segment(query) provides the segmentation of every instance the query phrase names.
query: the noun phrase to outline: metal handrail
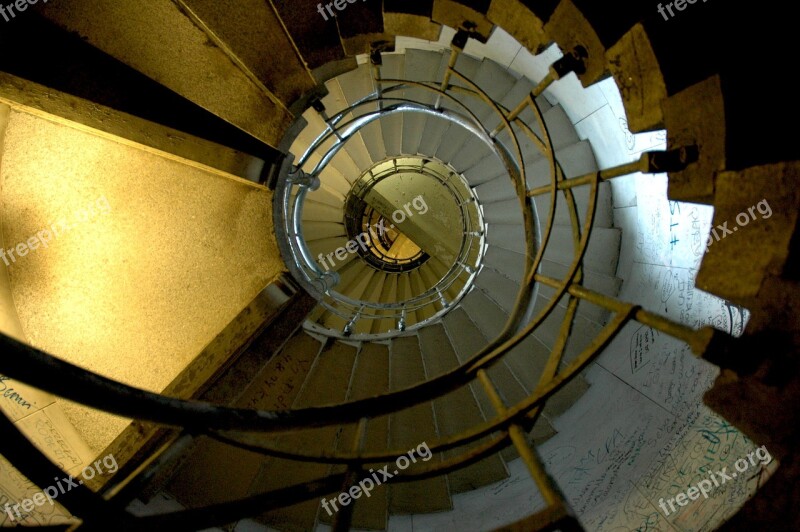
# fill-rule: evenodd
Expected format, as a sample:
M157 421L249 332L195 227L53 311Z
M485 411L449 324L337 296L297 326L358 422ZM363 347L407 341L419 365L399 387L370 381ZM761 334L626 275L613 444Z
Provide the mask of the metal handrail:
M427 84L405 80L376 80L378 86L375 93L368 95L327 120L328 128L322 132L301 157L297 167L303 168L314 152L330 140L333 144L312 171L312 175L318 175L350 138L362 128L383 116L401 112L419 112L445 118L469 130L491 148L503 162L512 176L519 172L504 146L491 137L476 115L461 101L439 88L440 84L431 82ZM324 299L338 280L336 274L320 271L304 241L302 227L302 206L308 190L308 186L302 186L290 204L291 188L283 189L283 221L291 223L291 227L286 231L289 236L290 268L292 272L300 274L299 282L322 302L322 306L331 314L339 316L350 325L355 307L360 309L364 305L378 309L378 304L353 300L337 293L333 299L350 309L345 313ZM390 97L385 95L416 86L438 93L437 106L433 108L404 98ZM413 328L418 328L436 321L452 306L467 294L480 268L479 264L467 265L461 270L468 272L468 277L460 293L447 305L427 319L416 324ZM332 127L356 108L377 104L379 111L367 113L337 128ZM402 320L410 307L417 308L438 304L435 300L443 301L445 289L439 281L438 297L426 305L419 305L414 301L407 301L394 308L401 311ZM341 335L329 329L308 323L306 327L331 336L351 336L349 326ZM456 108L461 108L461 114L437 107L442 98L452 102ZM492 101L475 85L475 91L459 88L459 92L470 94L487 101ZM384 313L360 313L359 317L366 319L383 319L392 318ZM394 332L388 331L383 334L367 334L357 335L361 339L390 338ZM535 225L526 220L526 233L530 236L535 230ZM382 83L395 83L393 87L383 88ZM502 117L503 113L495 104L494 108ZM456 261L452 268L457 268L463 263ZM513 141L519 153L519 146L514 137ZM280 183L288 182L280 179L278 194L280 198ZM388 101L395 102L390 106L383 105ZM442 280L450 278L450 271ZM520 157L519 164L525 165Z
M453 197L461 213L463 239L455 261L447 273L433 286L424 292L405 301L384 303L355 300L329 289L320 304L330 312L346 320L352 315L355 308L362 308L361 319L391 319L398 316L401 311L412 312L426 308L432 305L441 306L443 311L461 298L456 296L448 305L441 305L445 294L466 271L471 277L479 271L485 248L485 237L483 231L482 213L478 210L476 214L477 219L473 220L468 207L473 197L465 198L463 194L469 192L469 185L461 180L460 175L448 165L437 161L438 164L451 172L446 176L422 163L421 165L399 164L395 162L409 157L398 157L388 159L376 165L378 167L391 161L396 163L392 168L376 175L369 171L369 178L361 185L357 180L353 194L362 194L386 176L391 175L400 170L417 173L436 179L445 186ZM437 312L434 316L407 329L410 331L424 326L429 320L438 319ZM464 282L463 293L470 287L471 279ZM467 260L474 252L477 256L471 261ZM453 176L458 176L458 180L453 183ZM396 311L393 316L386 311ZM363 308L369 308L368 312L364 313ZM343 310L335 305L345 306Z
M438 438L429 445L432 452L466 447L460 453L440 462L433 462L391 478L388 482L407 482L440 475L466 467L514 443L549 504L548 511L559 519L571 518L565 501L552 489L536 455L521 435L521 427L528 427L547 400L594 360L632 319L687 342L695 353L702 354L715 333L711 328L695 330L630 304L583 287L581 270L596 210L598 185L605 180L637 172L656 173L679 170L695 161L682 155L645 153L639 161L567 180L557 164L543 118L533 98L556 77L551 75L512 112L499 108L504 129L509 132L521 165L510 170L523 206L530 206L532 197L549 194L551 198L545 230L535 247L536 232L527 231L527 268L515 307L503 333L457 368L428 381L393 392L331 406L274 411L233 408L173 398L132 387L68 363L5 335L0 335L0 349L7 355L0 358L0 373L56 395L110 413L177 427L267 455L320 463L342 463L354 468L362 464L389 460L406 453L405 448L368 453L359 450L306 452L266 445L236 431L271 433L345 424L392 413L438 398L475 381L484 387L498 410L494 417L462 433ZM207 527L258 514L269 508L286 506L336 491L345 479L345 474L336 474L287 488L209 507L138 518L123 512L118 524L122 530L165 527L194 528L198 522ZM570 299L567 315L538 387L526 398L513 405L504 405L494 392L485 372L544 322L564 295ZM565 196L573 232L574 256L567 274L556 280L537 271L552 231L558 192ZM597 337L570 363L558 370L578 302L586 302L609 311L613 316ZM551 165L550 186L528 189L524 165L512 125L545 145ZM52 478L52 466L32 443L25 439L0 441L0 454L19 457L21 471L33 480ZM95 510L88 518L104 524L120 516L110 510L114 503L82 492L76 493L82 500L65 497L63 501L71 510L86 513ZM527 316L530 296L538 282L554 288L554 294L550 302L529 320ZM572 188L590 186L589 208L581 225L572 196ZM532 108L543 131L544 141L518 118L525 108ZM455 75L455 50L448 71L448 78ZM533 215L526 212L526 229L533 229ZM487 440L467 448L482 438Z
M462 214L462 220L466 221L463 231L465 238L459 254L452 267L438 283L425 293L405 302L384 304L353 300L332 290L329 285L317 295L326 309L332 313L349 320L353 308L363 304L372 309L381 310L399 309L416 310L438 303L444 294L461 274L466 271L469 275L460 294L452 300L456 302L465 295L474 277L474 273L479 270L485 248L485 240L482 229L477 231L465 206L464 198L459 198L458 204ZM301 190L295 197L291 218L292 228L290 233L294 258L303 258L305 269L312 273L304 278L311 283L316 276L325 275L316 265L302 238L302 203L305 199L305 190ZM386 312L362 313L362 319L383 319L392 318ZM466 263L467 259L475 248L479 251L474 262ZM350 307L350 312L335 307L330 300L345 307ZM391 112L403 108L393 108L386 112ZM483 225L482 220L477 220L479 227ZM439 317L430 317L426 322ZM415 327L424 325L418 322Z
M491 137L476 115L463 103L445 92L441 94L463 108L465 115L445 109L438 109L403 98L390 98L385 95L412 86L419 86L434 92L442 92L431 84L398 80L378 80L379 84L392 82L396 85L362 99L328 120L328 128L321 133L299 160L298 168L303 167L309 160L314 151L330 140L334 142L312 171L312 175L317 176L333 157L353 135L368 124L385 116L402 112L421 112L445 118L467 129L482 139L503 162L512 176L521 173L524 180L524 164L517 141L513 139L518 156L515 162L503 145ZM463 253L452 267L460 271L451 271L435 286L440 289L433 291L434 297L428 297L424 294L408 301L388 305L352 299L332 290L331 284L318 282L328 274L318 267L304 241L302 227L302 205L306 198L308 187L301 185L290 207L291 186L283 190L286 221L292 225L288 231L292 262L301 264L300 272L303 276L300 282L312 287L313 292L327 312L340 317L349 325L356 309L366 307L383 312L360 312L359 318L363 320L381 320L397 318L400 314L388 315L387 310L407 312L439 304L451 284L450 273L455 280L465 271L469 275L460 292L447 307L441 309L432 316L413 325L410 330L421 328L440 319L442 315L468 293L477 274L480 270L480 259L476 264L463 264ZM334 126L346 115L358 107L385 101L396 102L389 106L382 105L378 111L366 114L341 125L337 130ZM324 327L309 323L306 327L331 336L351 336L350 328L340 334ZM389 338L394 333L390 330L382 334L367 334L357 335L361 339ZM473 90L464 91L486 101L495 103L475 85ZM526 233L535 235L536 228L535 219L526 220ZM491 108L502 116L504 111L495 104ZM530 213L535 211L531 202L525 207ZM471 229L465 229L464 236L474 233ZM525 240L536 242L536 235ZM482 245L479 260L486 250ZM485 243L481 229L481 243Z

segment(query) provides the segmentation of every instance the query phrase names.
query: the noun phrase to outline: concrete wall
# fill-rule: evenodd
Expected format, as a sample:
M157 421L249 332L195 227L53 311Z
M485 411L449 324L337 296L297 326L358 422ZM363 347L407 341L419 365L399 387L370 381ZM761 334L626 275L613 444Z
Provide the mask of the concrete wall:
M723 481L717 472L736 473L734 464L760 446L702 404L702 397L717 376L718 368L696 358L685 344L643 325L632 322L583 374L592 386L576 404L553 423L558 434L537 449L547 468L588 531L605 532L628 530L675 530L683 532L714 529L731 516L767 480L778 465L774 460L767 464L758 461L719 486L713 486L708 498L700 497L666 516L658 501L671 498L710 477ZM627 272L620 297L695 328L708 324L736 336L742 334L749 312L693 287L701 255L693 247L695 233L707 234L711 221L711 207L667 201L665 175L631 178L626 205L615 208L615 221L624 228L621 272ZM509 464L510 478L488 487L454 496L454 511L437 514L391 517L389 531L489 530L525 517L545 506L523 464L518 460Z
M696 358L685 344L638 323L629 324L584 375L592 385L586 394L553 424L558 433L538 449L545 464L588 531L648 530L713 530L735 513L774 472L777 462L753 465L710 493L666 516L658 501L672 498L726 467L728 475L736 471L733 464L759 446L702 404L702 397L718 375L718 368ZM695 288L695 280L711 225L713 208L703 205L667 201L667 177L636 174L613 180L614 225L623 231L617 277L625 280L619 297L696 328L707 324L736 336L741 335L750 314L746 310ZM544 91L550 103L562 105L581 138L590 141L600 168L608 168L638 159L643 151L666 149L666 131L631 134L618 88L611 77L585 89L573 74ZM493 486L454 496L454 511L438 514L390 517L389 530L488 530L521 519L545 506L523 464L518 460L509 464L510 478ZM534 57L498 28L486 46L470 43L467 52L477 57L488 56L535 81L543 79L549 65L562 55L556 45Z
M78 434L66 417L57 399L51 395L4 376L0 374L0 411L11 419L14 424L43 450L48 457L70 475L77 475L94 456L82 437ZM8 269L4 261L0 260L0 332L21 341L27 340L20 322L13 296ZM13 505L24 499L28 499L41 490L25 478L6 460L0 457L0 506ZM69 513L59 505L51 506L47 505L33 511L8 514L0 511L0 525L11 526L14 521L42 525L60 522L69 518ZM0 155L4 144L12 108L0 104ZM5 225L0 218L0 247L5 250ZM4 196L0 189L0 202Z
M283 270L271 229L271 192L239 178L25 107L0 101L0 129L3 147L0 168L0 245L0 330L66 360L105 375L151 391L162 391L244 307ZM15 382L3 381L0 385L15 389L14 402L0 396L0 406L67 471L74 474L103 451L130 421L52 397ZM39 491L4 463L0 465L0 494L14 502ZM52 522L51 507L43 514L34 513L30 522Z

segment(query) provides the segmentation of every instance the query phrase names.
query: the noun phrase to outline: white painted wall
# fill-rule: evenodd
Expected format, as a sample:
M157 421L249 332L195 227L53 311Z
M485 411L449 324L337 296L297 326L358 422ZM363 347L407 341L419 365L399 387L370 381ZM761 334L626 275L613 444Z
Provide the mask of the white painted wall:
M702 404L702 396L717 376L717 368L696 358L682 342L638 324L629 324L584 375L593 387L554 426L560 433L539 449L548 468L588 531L652 530L709 531L734 514L776 467L775 461L766 467L760 464L715 490L708 499L701 498L667 517L658 507L659 500L687 490L713 471L733 470L733 463L755 449L755 444ZM620 298L694 327L710 325L735 335L740 335L748 319L748 312L693 287L714 211L708 206L667 201L665 176L636 174L612 181L615 226L624 230L617 276L625 280ZM584 89L574 74L554 83L545 93L550 103L562 105L582 139L590 140L600 168L608 168L638 159L643 151L666 150L666 131L631 134L620 95L612 77ZM391 517L389 530L486 530L515 521L543 507L534 484L520 462L510 463L511 477L499 484L454 497L454 511L440 514ZM487 46L471 42L465 51L479 58L488 57L509 67L509 71L537 82L544 78L551 63L563 55L554 45L535 57L521 46L512 46L506 33L496 29Z

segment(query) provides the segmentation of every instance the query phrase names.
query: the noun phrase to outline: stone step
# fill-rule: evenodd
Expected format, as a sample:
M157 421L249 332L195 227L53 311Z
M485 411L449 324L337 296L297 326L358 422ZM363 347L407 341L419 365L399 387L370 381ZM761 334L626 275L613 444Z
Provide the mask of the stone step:
M389 485L389 510L391 514L414 514L444 511L452 508L452 504L446 478L441 476L420 481ZM438 436L433 406L429 401L391 415L389 437L390 447L394 449L416 449L420 444L432 441ZM393 339L390 345L390 383L391 391L396 391L426 381L425 369L417 336L407 336ZM407 471L412 471L418 466L411 464ZM435 456L430 462L441 460L441 456ZM426 465L423 461L419 465Z
M454 435L470 429L485 420L476 399L468 387L463 387L433 401L439 433L443 437ZM458 367L459 361L443 325L437 324L422 329L418 332L428 379L434 378ZM499 454L495 454L461 470L448 474L448 481L451 494L464 492L505 479L507 475L505 465ZM460 449L443 453L446 458L453 457L464 450ZM478 443L486 441L482 439Z
M375 343L364 343L359 351L349 390L348 401L354 401L386 393L389 389L389 346ZM385 530L388 517L388 486L380 485L375 488L368 497L360 497L355 505L352 521L352 527L358 529ZM368 421L364 442L364 452L380 452L385 450L388 442L389 428L389 416L379 416ZM344 426L338 440L337 449L343 452L353 451L356 434L356 428L354 424ZM318 512L321 522L332 524L333 518L322 506ZM384 464L366 464L366 468L380 468ZM341 465L335 471L344 471Z
M357 351L355 347L339 342L332 342L323 348L318 357L293 405L294 409L340 403L346 400ZM251 493L262 493L288 485L323 477L331 473L331 466L327 464L300 462L275 459L262 468L260 476L252 483ZM280 530L311 530L316 522L320 500L316 499L268 512L257 517L257 521ZM316 453L325 452L337 446L340 427L331 426L284 435L280 439L280 443L283 447ZM291 475L287 477L286 471L291 471Z

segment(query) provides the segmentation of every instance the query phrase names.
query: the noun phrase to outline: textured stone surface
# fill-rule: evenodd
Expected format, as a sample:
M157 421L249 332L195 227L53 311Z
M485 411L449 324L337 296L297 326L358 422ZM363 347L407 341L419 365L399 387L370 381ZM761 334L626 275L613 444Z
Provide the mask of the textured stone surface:
M309 68L316 69L334 61L339 61L345 59L345 54L338 33L335 20L331 20L329 14L325 13L326 20L317 10L318 0L272 0L272 4L275 8Z
M779 275L789 255L791 238L796 230L800 205L800 192L797 187L800 165L793 163L782 164L752 168L742 172L722 172L717 179L714 218L713 222L715 239L709 248L699 272L697 284L701 288L742 303L747 303L758 294L767 275Z
M526 7L518 0L493 0L486 17L493 23L501 27L529 50L536 52L543 46L548 43L542 20Z
M695 145L703 153L697 163L690 165L682 172L670 172L669 192L670 199L710 204L714 202L715 180L717 173L726 167L726 149L725 140L726 118L720 78L716 75L706 80L690 87L664 100L662 106L665 124L668 134L668 149L677 149Z
M459 2L451 0L434 0L432 21L458 29L463 29L474 30L484 41L489 38L494 26L486 17L485 10L480 12Z
M290 123L292 116L275 96L254 82L249 75L235 64L228 49L220 48L211 37L174 3L166 0L148 2L147 6L110 0L90 1L81 0L73 2L50 2L39 10L45 17L69 31L76 32L98 48L197 104L209 110L271 146L275 146Z
M663 122L661 102L666 96L666 85L653 49L643 26L638 23L621 39L606 52L609 67L620 90L627 117L627 125L631 132L642 132L660 127Z
M282 266L271 230L271 193L265 189L184 164L179 161L20 112L12 111L0 171L3 190L2 219L6 249L25 242L42 231L61 232L48 243L11 263L9 270L13 295L26 336L36 346L99 373L153 391L161 391L255 295L281 271ZM118 434L128 421L65 403L67 414L98 453ZM61 230L60 219L71 225Z
M74 127L87 126L94 134L107 136L122 144L128 141L141 148L145 146L202 165L208 166L251 181L258 181L264 164L262 160L246 154L168 127L77 97L34 83L6 73L0 73L0 101L19 107L24 106L27 112L51 119L61 118L71 122Z
M183 0L178 2L194 15L197 22L205 26L207 31L218 38L220 46L228 47L235 58L286 105L290 105L305 92L313 88L315 84L311 75L270 3L263 0L238 0L234 2L221 2L214 0Z
M585 56L583 61L585 68L585 72L577 74L583 85L587 87L601 79L606 73L605 48L601 42L599 37L581 11L569 0L563 0L558 5L553 15L545 26L545 31L568 54L579 48Z
M386 33L393 35L401 35L431 41L437 41L441 35L442 29L441 25L431 21L429 17L407 13L387 12L384 15L384 26Z

